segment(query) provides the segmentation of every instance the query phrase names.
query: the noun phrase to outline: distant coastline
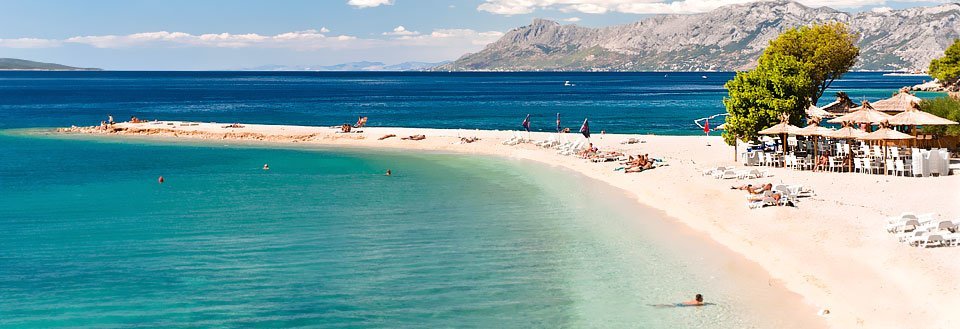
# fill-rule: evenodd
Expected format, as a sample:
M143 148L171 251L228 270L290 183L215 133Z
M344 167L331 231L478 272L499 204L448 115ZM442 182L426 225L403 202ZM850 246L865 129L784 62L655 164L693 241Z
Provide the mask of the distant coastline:
M40 62L13 58L0 58L0 71L103 71L99 68L88 68L74 67L60 64Z

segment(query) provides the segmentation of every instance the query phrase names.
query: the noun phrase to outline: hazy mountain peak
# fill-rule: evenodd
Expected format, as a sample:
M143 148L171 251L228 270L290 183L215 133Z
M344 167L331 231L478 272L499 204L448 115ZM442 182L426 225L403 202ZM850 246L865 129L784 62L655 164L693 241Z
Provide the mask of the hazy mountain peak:
M512 30L480 52L466 55L452 63L437 68L443 70L690 70L736 70L751 67L769 42L784 30L813 23L840 22L849 24L853 30L860 33L861 58L855 70L909 70L925 68L931 59L940 55L954 38L960 37L960 4L953 3L932 7L852 14L825 7L811 8L793 1L775 0L725 6L706 13L687 15L658 15L634 23L600 28L590 28L573 25L564 25L545 19L536 19L529 25Z

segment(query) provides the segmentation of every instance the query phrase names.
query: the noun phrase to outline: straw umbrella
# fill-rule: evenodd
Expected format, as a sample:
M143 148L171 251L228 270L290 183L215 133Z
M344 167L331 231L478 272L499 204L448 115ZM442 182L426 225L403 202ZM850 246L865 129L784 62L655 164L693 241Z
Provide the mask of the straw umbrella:
M843 127L828 134L825 136L837 139L851 140L865 136L867 133L852 126L848 123L844 122ZM848 169L852 171L852 161L851 161Z
M889 140L902 140L915 139L915 137L908 134L902 133L895 130L889 128L889 123L881 124L881 128L876 131L859 138L859 139L864 140L870 140L881 141L884 145L884 153L883 157L885 158L887 152L887 148L885 142ZM885 161L881 161L884 165L884 176L886 173L886 169L887 169Z
M906 111L912 108L922 100L920 98L911 94L906 90L900 90L898 93L890 98L877 101L872 103L872 107L878 111L887 112L901 112Z
M762 130L758 132L758 134L765 135L780 135L783 136L781 140L783 144L782 151L784 157L783 161L785 166L786 139L786 136L792 134L796 134L796 132L800 130L800 128L789 124L788 121L789 116L785 114L781 116L781 122L771 127Z
M911 126L911 134L916 136L916 126L937 125L953 125L958 123L932 114L927 112L920 111L917 104L915 104L908 109L890 118L889 123L893 125L902 125Z
M834 123L841 123L845 122L862 123L873 124L883 122L889 120L892 116L877 110L873 108L868 101L863 101L862 106L850 113L830 120L827 122Z
M810 105L805 111L808 117L829 118L836 117L837 115L833 113L827 111L815 105Z
M815 117L807 122L810 122L806 127L799 129L796 133L797 135L806 136L816 137L821 136L826 136L835 130L819 126L819 118ZM817 161L818 154L817 149L817 141L818 140L814 139L813 144L814 149L813 152L813 157L814 161ZM816 164L813 169L816 170Z

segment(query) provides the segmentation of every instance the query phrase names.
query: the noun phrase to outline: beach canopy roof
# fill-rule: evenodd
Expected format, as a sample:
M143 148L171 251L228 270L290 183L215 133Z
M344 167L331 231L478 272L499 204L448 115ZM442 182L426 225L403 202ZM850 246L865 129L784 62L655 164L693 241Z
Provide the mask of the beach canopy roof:
M816 124L810 124L796 131L796 135L807 136L828 136L834 132L834 130L828 128L822 127Z
M868 101L864 101L862 106L852 112L827 121L833 123L851 122L858 123L878 123L888 121L892 116L877 110L872 107Z
M814 105L811 105L811 106L807 108L805 112L806 112L807 116L812 117L827 118L831 118L837 116L836 114L827 111L821 108Z
M900 140L915 139L915 137L908 134L903 133L884 127L859 138L859 139L864 140Z
M857 129L853 127L848 126L839 129L832 132L828 135L824 136L834 138L841 139L853 139L865 136L867 133L861 130Z
M920 111L915 108L911 108L901 113L896 114L889 119L889 123L893 125L953 125L958 123L932 114L927 112Z
M906 91L902 91L890 98L877 101L871 104L874 109L884 112L902 112L914 108L914 104L919 104L921 100L919 97L913 95Z
M801 128L791 125L788 122L784 121L783 122L768 128L762 130L757 133L764 135L779 135L788 134L795 135Z

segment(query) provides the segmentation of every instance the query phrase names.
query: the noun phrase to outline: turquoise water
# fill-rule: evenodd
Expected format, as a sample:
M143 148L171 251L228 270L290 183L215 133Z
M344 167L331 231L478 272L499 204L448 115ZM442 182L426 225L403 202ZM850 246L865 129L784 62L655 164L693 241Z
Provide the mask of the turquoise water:
M417 154L367 151L297 150L215 145L36 137L8 132L0 140L0 180L0 327L33 328L66 327L129 327L133 326L390 328L493 327L729 328L790 326L769 313L759 317L740 295L752 288L719 283L736 280L718 269L731 266L725 260L715 264L698 254L680 257L671 245L700 238L652 227L658 214L635 206L625 195L568 172L518 160L438 154ZM696 308L654 308L649 305L686 300L697 291L718 305ZM381 174L389 167L392 177Z

